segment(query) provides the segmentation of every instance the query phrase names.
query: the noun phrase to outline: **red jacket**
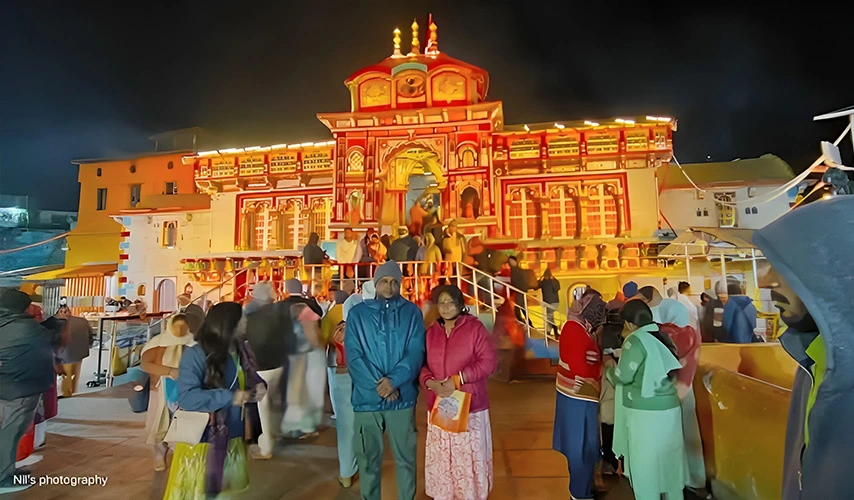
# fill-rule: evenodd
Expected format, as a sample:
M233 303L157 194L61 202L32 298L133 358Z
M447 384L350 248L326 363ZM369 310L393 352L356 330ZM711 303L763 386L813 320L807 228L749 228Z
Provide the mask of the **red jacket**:
M428 409L432 408L436 399L436 394L426 388L426 381L433 379L442 380L461 373L463 383L459 390L472 394L470 411L473 413L489 409L487 386L488 377L497 369L497 356L493 340L483 324L473 315L462 315L458 319L449 337L446 333L444 326L436 322L426 331L426 365L422 368L419 380L427 395Z
M559 340L560 359L556 379L556 387L558 391L567 396L579 399L598 401L598 385L601 377L602 369L600 350L597 343L581 324L575 321L569 320L563 326ZM585 390L583 394L579 394L575 386L576 377L582 378L588 381L595 391ZM599 356L597 361L591 364L587 362L587 351L595 351Z

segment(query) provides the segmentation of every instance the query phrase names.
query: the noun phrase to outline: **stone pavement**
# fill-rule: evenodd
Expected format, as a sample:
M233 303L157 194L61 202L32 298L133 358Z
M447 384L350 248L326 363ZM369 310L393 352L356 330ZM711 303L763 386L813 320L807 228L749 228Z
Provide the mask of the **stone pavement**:
M61 400L59 415L49 422L47 446L36 453L45 458L29 468L37 479L44 476L106 476L108 480L106 487L55 485L35 486L24 492L6 496L23 500L58 500L82 498L96 500L161 498L168 473L154 473L150 447L145 444L143 434L145 414L132 414L125 398L131 393L127 385L114 388ZM568 499L568 476L564 457L550 449L555 396L553 380L539 379L510 384L495 382L490 383L491 417L494 441L494 488L490 499ZM342 489L337 482L338 470L334 427L322 432L316 441L308 443L279 443L272 460L250 462L251 490L233 498L266 500L281 499L358 499L358 481L349 490ZM393 458L387 445L383 475L383 499L396 499ZM423 483L423 466L426 411L422 402L419 406L419 499L426 499ZM633 495L625 480L612 480L610 492L598 498L609 500L633 499Z

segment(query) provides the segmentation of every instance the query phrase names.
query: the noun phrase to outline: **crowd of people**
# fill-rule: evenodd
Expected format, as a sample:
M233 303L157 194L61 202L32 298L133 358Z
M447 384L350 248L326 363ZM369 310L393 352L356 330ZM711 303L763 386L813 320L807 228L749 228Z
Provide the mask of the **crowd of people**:
M435 498L487 498L493 485L492 438L488 408L487 379L497 370L496 346L484 325L467 310L460 288L445 285L432 291L438 316L427 326L420 308L400 295L403 274L398 263L389 260L375 270L373 280L365 283L357 295L338 290L330 294L330 301L309 296L298 279L286 281L283 299L269 282L257 282L245 307L229 301L213 306L206 315L193 305L169 318L163 331L144 347L142 368L153 378L146 429L149 443L154 447L154 470L170 469L164 499L194 498L244 490L248 485L247 458L269 460L279 439L297 441L313 438L321 425L327 386L334 414L338 445L339 481L346 489L358 479L363 499L381 499L382 458L387 434L396 461L398 498L414 498L417 487L417 438L415 404L420 391L427 395L429 407L458 390L472 395L466 432L450 432L430 424L429 411L425 467L426 493ZM174 440L175 423L191 413L211 415L196 441ZM172 444L174 448L171 462L166 459Z
M340 483L345 489L357 481L364 499L380 499L384 440L387 433L396 464L398 498L413 499L417 489L417 421L426 417L425 488L429 497L445 499L487 499L493 485L492 442L487 383L510 348L501 341L518 346L520 333L514 310L526 303L520 298L500 305L492 334L468 310L461 289L446 285L431 290L432 318L400 294L403 275L400 265L391 259L380 266L357 294L338 289L327 298L309 296L300 280L289 280L282 294L267 282L256 283L249 303L221 302L206 312L192 304L168 318L164 330L144 346L141 366L153 379L145 432L154 450L154 469L170 471L164 498L204 498L249 487L248 458L269 459L279 438L310 439L321 425L327 386L336 419ZM682 499L684 487L708 497L702 445L692 384L710 315L715 340L754 339L755 318L735 282L722 286L699 307L682 299L691 292L684 282L666 299L654 288L628 282L609 303L591 287L573 301L560 331L553 447L567 458L571 499L588 499L604 488L603 474L621 474L628 478L638 500ZM770 262L758 266L761 286L770 289L788 329L781 342L802 368L795 377L786 443L783 498L843 498L849 492L839 459L848 455L852 441L833 429L854 413L850 403L851 379L842 371L851 348L844 334L844 303L851 280L833 280L844 253L819 244L841 222L851 223L853 198L808 206L756 233L754 239ZM55 412L56 375L64 375L63 390L74 391L81 353L66 309L45 320L23 292L0 288L0 436L4 445L0 459L0 488L15 489L16 447L28 428ZM436 411L458 391L468 394L469 412L463 433L440 427ZM808 262L792 242L791 224L801 228L827 262ZM535 283L544 293L556 294L560 287L548 273ZM415 414L416 400L423 391L429 408L424 417Z

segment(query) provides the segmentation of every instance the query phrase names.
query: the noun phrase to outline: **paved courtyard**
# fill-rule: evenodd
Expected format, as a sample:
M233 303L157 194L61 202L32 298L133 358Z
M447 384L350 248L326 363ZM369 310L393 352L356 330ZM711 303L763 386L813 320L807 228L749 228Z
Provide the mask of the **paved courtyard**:
M165 487L167 473L154 473L152 465L150 447L144 443L143 432L145 415L132 413L125 399L130 393L128 386L119 387L60 400L60 414L49 422L46 447L37 452L44 459L29 467L35 477L79 477L96 475L107 478L107 486L37 485L24 492L7 496L23 500L53 500L82 498L96 500L160 498ZM568 499L567 474L564 457L550 449L554 404L554 382L545 378L510 384L492 382L490 386L492 427L494 438L494 499ZM279 443L272 461L250 461L251 489L235 498L243 499L359 499L357 482L348 490L342 489L337 482L337 463L335 429L331 427L322 432L316 441L308 443ZM386 446L382 498L391 500L396 498L393 457ZM600 498L611 500L633 499L626 481L612 480L610 492ZM423 404L418 408L423 417L419 419L419 460L423 459L426 413ZM423 463L420 464L418 499L426 499L423 483Z

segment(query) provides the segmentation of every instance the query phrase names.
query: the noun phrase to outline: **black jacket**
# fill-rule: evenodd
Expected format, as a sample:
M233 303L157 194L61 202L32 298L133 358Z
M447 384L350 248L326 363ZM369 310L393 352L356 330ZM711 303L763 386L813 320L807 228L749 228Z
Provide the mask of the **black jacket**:
M0 309L0 398L7 401L44 393L53 385L55 378L53 349L51 344L53 333L25 313L16 314L4 309Z

